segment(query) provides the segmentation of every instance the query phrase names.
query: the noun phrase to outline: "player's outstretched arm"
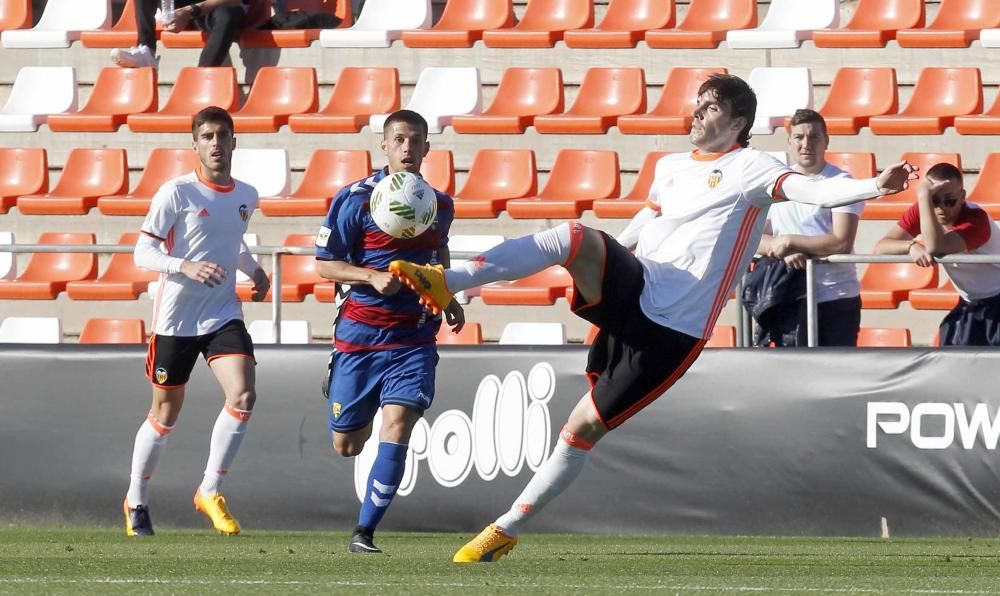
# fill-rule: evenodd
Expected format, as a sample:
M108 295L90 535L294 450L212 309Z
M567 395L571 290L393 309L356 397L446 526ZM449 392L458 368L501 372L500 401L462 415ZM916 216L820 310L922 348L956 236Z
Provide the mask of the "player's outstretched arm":
M888 194L894 194L908 188L909 181L917 179L916 168L904 160L887 168L876 178L856 180L843 177L816 179L798 175L787 176L782 182L779 193L788 200L830 208L842 206Z
M392 295L399 291L401 284L391 273L373 270L352 265L344 261L334 260L326 260L316 259L317 271L321 277L339 283L352 285L361 284L371 285L375 290L384 295Z

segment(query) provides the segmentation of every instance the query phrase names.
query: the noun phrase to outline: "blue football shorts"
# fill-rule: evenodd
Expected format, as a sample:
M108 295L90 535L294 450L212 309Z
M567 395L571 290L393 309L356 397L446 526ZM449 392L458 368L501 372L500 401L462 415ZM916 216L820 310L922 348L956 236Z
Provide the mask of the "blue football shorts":
M439 358L435 344L431 343L388 350L336 353L329 395L329 429L342 434L365 427L372 421L379 407L388 404L399 404L421 412L429 408L433 400L435 385L435 371Z

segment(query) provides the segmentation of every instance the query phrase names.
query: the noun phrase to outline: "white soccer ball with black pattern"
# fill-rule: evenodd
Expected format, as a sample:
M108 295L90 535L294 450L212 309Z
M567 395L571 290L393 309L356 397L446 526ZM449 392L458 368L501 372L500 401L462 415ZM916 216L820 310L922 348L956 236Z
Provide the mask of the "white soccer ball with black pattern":
M434 223L437 213L437 197L431 186L419 175L407 172L397 172L386 176L376 185L371 195L370 210L373 220L380 229L391 236L402 239L414 238L425 231Z

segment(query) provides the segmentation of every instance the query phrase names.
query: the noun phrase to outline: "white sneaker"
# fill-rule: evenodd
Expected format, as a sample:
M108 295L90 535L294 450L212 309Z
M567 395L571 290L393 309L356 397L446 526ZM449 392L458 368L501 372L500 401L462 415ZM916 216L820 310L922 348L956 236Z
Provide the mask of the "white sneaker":
M114 63L121 67L132 68L149 67L158 68L159 58L155 57L149 47L143 45L126 49L116 48L111 51L111 58Z

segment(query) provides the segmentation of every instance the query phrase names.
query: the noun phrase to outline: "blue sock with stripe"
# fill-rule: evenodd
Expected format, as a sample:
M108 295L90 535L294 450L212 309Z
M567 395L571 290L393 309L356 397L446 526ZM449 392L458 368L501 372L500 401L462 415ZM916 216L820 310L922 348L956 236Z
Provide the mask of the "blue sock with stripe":
M359 515L358 525L372 534L383 517L396 493L400 481L404 473L408 445L388 442L379 442L378 452L369 476L366 492Z

